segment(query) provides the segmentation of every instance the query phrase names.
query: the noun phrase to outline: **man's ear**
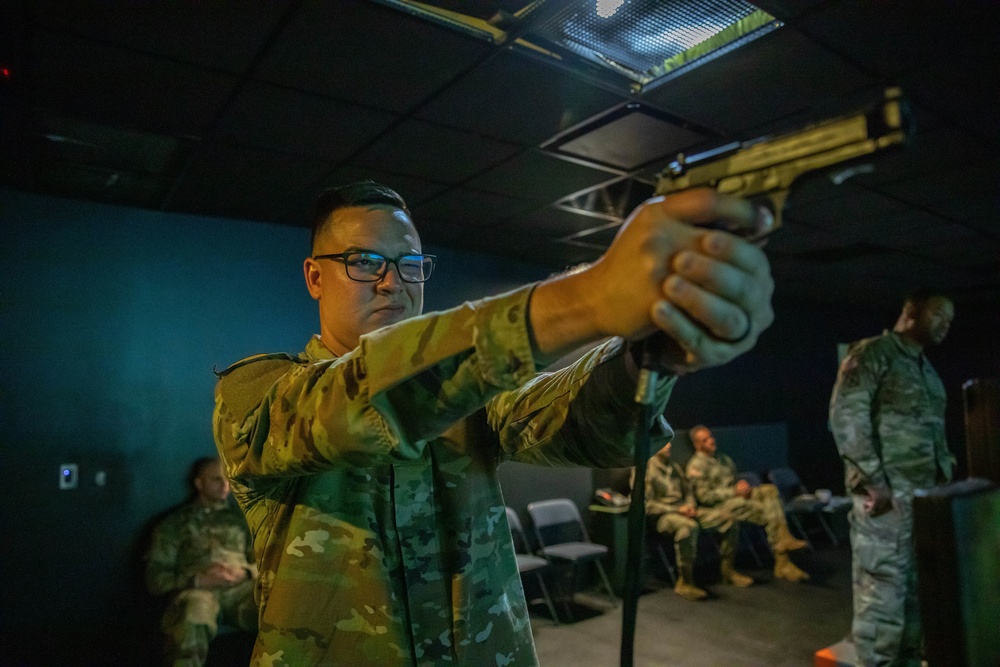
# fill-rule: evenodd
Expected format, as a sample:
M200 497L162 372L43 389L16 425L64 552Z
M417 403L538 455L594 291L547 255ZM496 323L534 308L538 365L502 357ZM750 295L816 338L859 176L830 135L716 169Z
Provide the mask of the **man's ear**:
M309 292L311 296L314 300L320 300L322 276L318 262L311 257L307 257L304 261L303 268L305 281Z

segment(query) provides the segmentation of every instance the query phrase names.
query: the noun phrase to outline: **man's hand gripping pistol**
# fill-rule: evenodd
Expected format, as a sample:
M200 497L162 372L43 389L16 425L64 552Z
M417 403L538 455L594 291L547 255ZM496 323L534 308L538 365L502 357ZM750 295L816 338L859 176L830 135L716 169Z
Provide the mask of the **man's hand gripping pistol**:
M872 154L908 141L913 131L909 112L898 88L886 89L884 100L873 108L854 114L817 123L798 131L774 137L764 137L745 142L735 142L692 156L680 155L660 174L656 189L656 195L666 195L697 187L712 187L723 193L753 200L762 205L754 228L725 229L730 232L758 242L781 226L781 212L793 182L802 174L850 162L857 162Z

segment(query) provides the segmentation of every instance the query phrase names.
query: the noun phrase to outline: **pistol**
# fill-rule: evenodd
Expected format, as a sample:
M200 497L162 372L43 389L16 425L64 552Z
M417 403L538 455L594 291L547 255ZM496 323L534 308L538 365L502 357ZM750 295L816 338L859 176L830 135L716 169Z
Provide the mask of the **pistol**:
M727 231L757 242L782 226L782 211L793 182L805 173L849 162L856 162L868 155L909 142L914 130L911 114L899 88L885 89L884 100L876 106L857 113L815 123L801 130L773 137L767 136L744 142L734 142L691 156L679 155L658 176L656 195L666 195L697 187L713 187L719 192L750 199L762 207L752 228L722 227Z

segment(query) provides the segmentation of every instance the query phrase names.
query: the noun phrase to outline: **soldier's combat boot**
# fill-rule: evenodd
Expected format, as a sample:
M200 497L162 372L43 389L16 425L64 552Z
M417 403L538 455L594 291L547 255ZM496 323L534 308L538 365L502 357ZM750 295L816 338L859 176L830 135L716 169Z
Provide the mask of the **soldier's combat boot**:
M724 558L720 567L722 582L738 587L750 587L754 582L752 578L736 571L732 560Z
M691 583L682 576L679 576L673 589L676 594L685 599L693 601L704 600L707 596L707 592Z
M688 600L694 601L701 600L707 597L707 592L694 585L693 564L693 554L688 554L678 547L677 557L678 576L673 590L678 595Z
M777 542L772 546L775 553L781 552L784 553L791 551L799 550L808 547L808 542L795 538L788 530L786 525L780 526Z
M798 567L791 561L786 553L776 552L775 555L774 578L783 579L794 582L806 581L810 579L809 575Z

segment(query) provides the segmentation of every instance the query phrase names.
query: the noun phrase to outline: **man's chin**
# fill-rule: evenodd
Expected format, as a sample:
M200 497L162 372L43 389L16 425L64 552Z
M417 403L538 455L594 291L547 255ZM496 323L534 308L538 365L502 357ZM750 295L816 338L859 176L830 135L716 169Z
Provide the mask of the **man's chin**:
M379 328L397 323L409 318L410 315L406 308L385 308L374 311L371 316L371 321Z

